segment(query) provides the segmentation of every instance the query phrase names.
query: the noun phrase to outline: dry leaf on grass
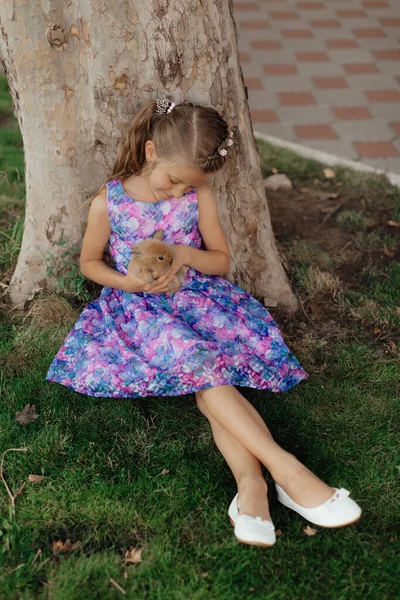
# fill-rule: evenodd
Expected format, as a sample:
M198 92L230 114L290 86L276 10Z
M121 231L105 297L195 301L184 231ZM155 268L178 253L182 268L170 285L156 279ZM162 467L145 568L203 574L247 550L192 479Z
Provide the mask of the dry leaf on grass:
M400 221L389 220L388 219L387 224L393 227L400 227Z
M390 249L385 245L384 246L384 250L383 250L385 255L389 256L391 258L395 255L395 251Z
M319 531L307 525L304 529L303 527L303 532L308 536L310 537L316 535L318 532Z
M133 547L133 548L125 553L125 558L124 556L125 563L135 563L142 562L142 560L141 555L144 549L144 547L137 549Z
M276 537L280 537L282 535L282 531L280 529L276 529L275 532Z
M319 304L316 302L312 301L307 303L307 308L309 308L311 313L312 314L316 314L321 313L321 308Z
M73 544L71 543L70 539L67 539L65 543L60 540L57 541L53 541L51 545L52 550L55 554L59 552L66 553L71 552L77 548L81 545L81 541L78 541Z
M168 472L169 474L169 470L164 468L161 472L160 474L163 475L167 474Z
M336 177L336 172L329 168L325 168L324 170L323 168L323 173L326 179L331 179Z
M29 474L28 476L28 480L33 483L36 484L40 483L44 480L44 476L32 474Z
M23 410L21 411L17 411L15 414L16 421L24 425L26 425L32 422L38 418L39 416L36 412L35 405L33 405L27 404Z

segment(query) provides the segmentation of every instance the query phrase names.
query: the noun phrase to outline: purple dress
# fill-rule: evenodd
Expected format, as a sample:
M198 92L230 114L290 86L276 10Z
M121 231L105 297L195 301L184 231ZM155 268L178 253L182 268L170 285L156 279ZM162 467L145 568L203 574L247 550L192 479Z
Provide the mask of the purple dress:
M308 376L285 344L279 329L270 314L253 296L221 276L203 274L189 267L182 288L172 296L147 292L133 293L105 286L99 297L85 308L51 364L46 379L59 383L83 394L100 397L176 396L220 385L244 386L277 392L287 390ZM165 229L164 241L169 244L187 244L199 249L205 249L198 226L197 190L193 189L181 198L149 203L136 201L125 193L120 180L116 179L107 183L107 202L111 231L109 249L117 270L125 275L131 256L130 246L151 236L158 229Z

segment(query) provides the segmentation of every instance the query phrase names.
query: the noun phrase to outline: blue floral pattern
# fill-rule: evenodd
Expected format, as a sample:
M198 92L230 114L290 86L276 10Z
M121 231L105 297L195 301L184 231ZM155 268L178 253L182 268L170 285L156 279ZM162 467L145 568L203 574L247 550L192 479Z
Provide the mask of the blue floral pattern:
M287 390L308 376L286 345L278 327L269 313L256 299L241 288L220 276L203 274L189 267L181 290L171 296L146 292L130 293L116 288L104 287L99 297L85 308L51 364L46 378L90 396L107 397L177 396L220 385L237 385L278 392ZM117 270L125 275L131 255L131 246L153 235L157 229L165 229L164 242L171 244L185 244L204 250L204 246L198 226L197 190L193 189L180 199L175 198L154 203L139 202L126 194L119 179L107 183L107 202L111 231L109 249Z

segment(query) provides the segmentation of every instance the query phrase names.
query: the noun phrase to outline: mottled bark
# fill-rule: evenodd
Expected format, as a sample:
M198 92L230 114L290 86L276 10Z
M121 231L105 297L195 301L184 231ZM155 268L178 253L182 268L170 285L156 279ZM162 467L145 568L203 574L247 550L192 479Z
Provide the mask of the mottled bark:
M291 311L297 306L281 264L272 233L257 149L252 132L242 73L238 60L236 29L232 14L232 3L194 0L120 0L117 4L107 0L18 0L2 0L0 5L1 47L16 114L24 140L27 201L25 231L19 260L10 285L10 296L14 303L23 303L34 290L42 286L54 287L55 279L47 274L44 256L50 252L56 260L65 249L59 242L68 241L68 246L81 244L86 215L76 211L81 202L95 191L109 173L115 156L117 143L125 126L142 103L169 94L177 103L186 99L214 106L238 131L227 165L212 181L219 206L220 216L231 249L232 263L228 278L258 297L266 297Z

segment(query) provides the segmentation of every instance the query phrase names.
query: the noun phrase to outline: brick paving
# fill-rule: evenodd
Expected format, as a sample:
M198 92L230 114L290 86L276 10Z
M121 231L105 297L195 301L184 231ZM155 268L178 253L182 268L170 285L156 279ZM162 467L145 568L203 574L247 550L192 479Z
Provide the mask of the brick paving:
M243 0L232 3L237 27L240 58L248 96L254 130L345 158L363 162L377 168L400 174L400 0L331 0L309 1L281 0Z

